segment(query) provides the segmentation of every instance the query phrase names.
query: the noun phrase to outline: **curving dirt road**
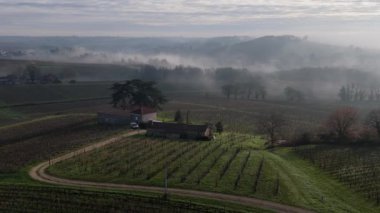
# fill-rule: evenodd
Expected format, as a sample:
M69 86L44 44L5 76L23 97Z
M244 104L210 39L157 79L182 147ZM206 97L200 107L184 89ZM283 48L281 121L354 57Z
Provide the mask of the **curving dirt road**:
M163 192L163 188L150 186L131 185L123 184L101 183L66 179L55 177L46 173L46 169L51 165L56 163L73 157L82 153L90 151L110 144L132 135L138 134L143 132L134 131L99 142L58 157L45 162L43 162L33 167L29 172L30 177L35 180L47 183L59 185L69 186L86 187L106 189L131 190L153 192ZM200 191L174 188L170 188L166 191L170 194L199 198L214 199L214 200L231 202L248 206L257 207L271 210L277 212L292 212L297 213L312 212L312 211L269 201L248 197L224 194L220 193Z

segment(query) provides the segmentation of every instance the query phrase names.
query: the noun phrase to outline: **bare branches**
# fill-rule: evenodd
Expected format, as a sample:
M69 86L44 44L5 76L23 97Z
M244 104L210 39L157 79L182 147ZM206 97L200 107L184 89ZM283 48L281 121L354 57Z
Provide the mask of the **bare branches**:
M334 135L338 141L342 141L346 140L351 139L350 136L351 135L353 131L353 127L357 124L358 120L358 112L355 108L349 107L344 107L336 110L329 116L325 124L328 132Z
M272 146L276 139L276 138L286 124L287 123L284 117L281 113L273 112L269 113L260 117L259 118L257 122L257 127L260 132L267 135L269 139L269 141Z

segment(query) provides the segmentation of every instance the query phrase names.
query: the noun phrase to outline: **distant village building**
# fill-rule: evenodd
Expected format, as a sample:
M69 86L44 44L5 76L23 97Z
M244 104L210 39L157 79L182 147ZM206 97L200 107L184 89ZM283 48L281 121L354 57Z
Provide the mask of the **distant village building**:
M195 139L196 140L209 140L213 139L213 131L212 126L208 125L196 125L190 124L170 123L151 121L147 126L147 131L146 135L149 136L159 137L172 138Z
M100 112L98 112L97 117L98 123L100 124L117 125L127 125L131 123L132 122L141 123L145 123L157 119L157 111L154 109L146 107L141 108L135 108L129 111L127 110L114 109L114 108L106 111Z

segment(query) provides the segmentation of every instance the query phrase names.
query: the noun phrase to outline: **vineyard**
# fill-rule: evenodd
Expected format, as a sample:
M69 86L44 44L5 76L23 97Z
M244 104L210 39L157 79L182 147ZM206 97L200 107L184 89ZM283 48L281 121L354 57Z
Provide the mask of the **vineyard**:
M121 130L97 125L96 121L92 115L78 115L54 116L15 125L0 128L0 173L6 173L15 172L27 165L33 162L48 159L53 156L71 149L76 148L95 141L108 137L114 134Z
M94 191L29 185L32 181L26 177L27 168L36 162L49 159L58 155L94 142L108 138L121 132L126 132L125 128L99 126L96 122L93 115L83 114L71 114L67 115L51 116L0 128L0 212L153 212L234 212L228 206L217 203L211 204L204 200L188 201L183 201L183 198L176 198L164 199L159 195L141 195L111 192L107 191ZM249 210L255 212L254 207Z
M315 178L318 169L305 166L305 162L294 156L283 156L273 152L263 150L264 143L262 139L251 135L226 133L218 136L216 140L210 142L204 141L186 141L152 138L141 136L134 136L101 149L86 153L56 164L48 168L48 173L57 176L70 179L77 179L98 182L106 182L143 185L163 186L165 177L167 177L169 187L184 188L206 191L211 191L248 196L266 199L298 206L302 206L325 212L348 209L372 212L366 203L355 196L346 196L350 191L324 176ZM340 195L335 195L336 191L340 192Z
M335 178L354 190L360 193L370 200L372 200L376 205L380 205L380 147L376 146L363 147L359 146L342 146L323 145L319 146L314 146L300 147L295 149L298 154L327 172Z
M127 141L118 143L101 150L85 154L53 166L49 171L70 178L80 178L95 181L110 181L120 183L149 184L161 186L164 178L164 170L167 169L167 177L171 186L179 186L204 190L212 190L244 193L245 194L256 194L265 197L283 196L281 184L278 180L278 174L272 174L271 162L265 160L265 153L257 149L262 145L262 141L246 135L226 135L213 142L182 141L151 139L140 136L133 137ZM230 143L227 141L235 141Z
M275 110L283 113L293 127L316 129L336 104L315 105L306 103L301 104L235 100L227 101L219 97L205 98L198 95L193 101L190 97L176 99L164 106L164 111L159 114L161 118L167 121L173 119L176 110L180 109L185 113L189 108L191 123L198 123L223 121L225 132L212 141L190 141L132 136L100 149L79 154L72 158L49 167L48 172L53 175L71 179L141 185L163 186L165 177L167 177L169 187L218 192L259 198L306 208L321 212L379 212L379 148L319 146L298 147L295 151L291 148L264 149L264 140L259 136L255 136L255 120L260 114ZM68 115L56 115L4 127L0 127L0 180L1 184L20 183L31 183L26 174L29 166L85 145L99 141L125 131L125 128L113 128L97 125L93 114L70 114ZM86 212L160 211L165 212L221 212L226 210L184 202L176 202L155 197L134 196L126 194L45 187L34 187L7 185L0 186L0 211L13 210L23 212L27 209L36 212L78 212L74 209ZM14 112L16 117L20 111L26 114L42 115L41 110L48 112L95 112L105 107L104 103L88 107L89 103L66 103L23 108ZM330 175L324 173L318 168L313 166L309 161L327 171Z
M96 212L100 213L111 212L190 212L239 212L224 208L220 208L209 206L204 206L200 204L188 202L164 199L158 196L147 196L132 194L92 191L74 189L32 186L22 186L16 185L14 186L0 185L0 212L63 212L67 213L76 212Z

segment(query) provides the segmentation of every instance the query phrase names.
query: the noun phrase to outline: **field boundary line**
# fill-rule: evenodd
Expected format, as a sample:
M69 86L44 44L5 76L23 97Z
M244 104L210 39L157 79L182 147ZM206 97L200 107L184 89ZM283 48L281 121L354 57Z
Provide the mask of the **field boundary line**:
M89 187L87 188L109 189L116 190L139 191L164 193L163 187L150 186L104 183L76 180L67 179L56 177L46 173L46 170L49 166L76 156L85 152L91 151L116 142L133 135L144 133L143 131L134 131L122 135L116 136L100 142L79 149L47 161L40 163L30 169L29 176L34 180L46 183L65 186L72 186L84 188ZM249 197L219 193L175 188L168 188L167 191L170 194L189 197L202 198L234 203L246 206L261 208L283 213L308 213L313 211L297 207L260 199Z
M95 97L91 98L87 98L71 99L58 100L48 101L30 102L26 103L22 103L6 105L0 105L0 109L12 108L23 107L33 106L46 105L58 104L69 103L83 102L101 100L106 100L110 98L108 97Z

